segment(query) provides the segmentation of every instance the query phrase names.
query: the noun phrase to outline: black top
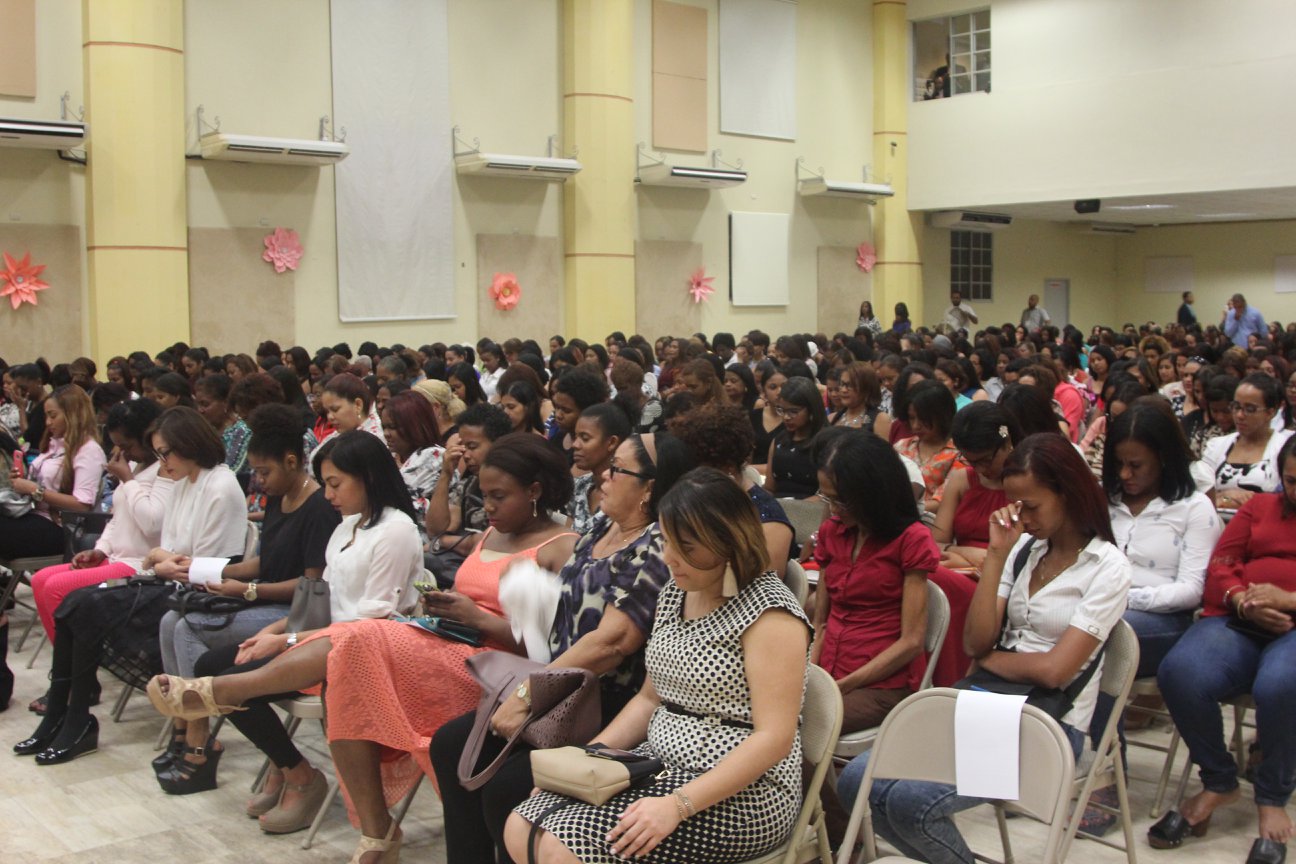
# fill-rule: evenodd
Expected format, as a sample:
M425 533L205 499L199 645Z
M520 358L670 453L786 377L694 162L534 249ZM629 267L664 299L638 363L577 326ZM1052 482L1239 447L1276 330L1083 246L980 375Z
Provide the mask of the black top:
M1184 326L1191 325L1197 323L1197 317L1189 304L1185 302L1179 308L1177 314L1177 323Z
M807 498L818 491L817 470L810 453L813 436L801 442L793 442L787 430L781 430L774 439L774 451L772 463L767 470L772 471L775 479L775 494L781 498Z
M325 553L330 537L341 520L340 513L327 501L323 489L318 489L290 514L281 510L282 497L268 498L260 538L260 574L257 581L271 583L284 581L302 576L307 569L323 569L325 565Z
M29 446L29 449L37 451L40 446L41 440L46 427L46 418L44 406L44 402L47 397L43 397L31 404L27 411L28 425L26 432L22 436Z
M763 411L762 407L750 410L749 414L755 435L752 459L753 464L765 464L768 459L770 446L776 435L782 431L782 424L777 425L772 432L764 429Z

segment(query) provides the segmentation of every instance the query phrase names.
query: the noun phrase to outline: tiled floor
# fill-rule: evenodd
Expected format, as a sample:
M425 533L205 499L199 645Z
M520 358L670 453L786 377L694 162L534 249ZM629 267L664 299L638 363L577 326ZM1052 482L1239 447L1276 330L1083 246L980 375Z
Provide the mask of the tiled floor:
M38 768L31 759L0 753L6 767L0 771L0 864L47 862L62 864L251 864L255 862L346 862L359 836L348 824L340 802L336 802L312 850L300 849L304 833L277 838L265 835L241 812L261 757L234 729L221 736L227 750L220 767L220 788L210 793L174 798L161 793L148 766L162 722L141 693L130 700L121 723L113 723L109 712L121 685L105 676L104 704L95 710L102 724L99 752L64 765ZM1155 780L1162 764L1158 753L1131 747L1131 794L1136 820L1137 855L1144 862L1211 864L1244 861L1255 832L1255 812L1245 783L1243 802L1216 814L1209 837L1190 841L1179 851L1153 851L1144 841ZM37 721L24 707L44 690L49 648L39 657L33 670L24 669L33 649L34 638L19 655L11 652L9 660L18 677L14 701L0 716L0 742L5 748L29 735ZM445 862L440 806L429 784L423 785L405 820L404 862ZM998 857L1000 849L992 812L982 807L958 819L974 848ZM1023 818L1009 822L1017 862L1035 862L1042 850L1043 828ZM1068 857L1071 862L1123 862L1124 854L1091 842L1077 841ZM303 723L299 738L314 763L328 764L319 729ZM1137 736L1165 742L1169 735L1162 727ZM20 609L14 615L16 625L24 625L26 613ZM14 626L11 641L15 645L20 626Z

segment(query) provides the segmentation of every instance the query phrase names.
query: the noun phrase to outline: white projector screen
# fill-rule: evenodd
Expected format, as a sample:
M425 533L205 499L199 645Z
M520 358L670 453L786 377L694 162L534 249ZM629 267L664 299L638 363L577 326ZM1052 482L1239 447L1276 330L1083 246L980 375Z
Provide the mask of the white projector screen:
M797 0L719 0L719 72L720 132L792 140L796 139L796 42Z
M789 301L789 248L791 216L787 214L744 212L730 212L730 299L733 306L770 306L787 305Z

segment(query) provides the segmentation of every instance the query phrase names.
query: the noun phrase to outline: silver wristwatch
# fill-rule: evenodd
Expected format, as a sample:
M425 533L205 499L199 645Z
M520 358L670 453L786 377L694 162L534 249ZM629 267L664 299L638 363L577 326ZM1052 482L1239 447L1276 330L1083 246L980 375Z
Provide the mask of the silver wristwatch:
M286 647L291 648L297 644L298 640L298 632L292 632L287 635Z

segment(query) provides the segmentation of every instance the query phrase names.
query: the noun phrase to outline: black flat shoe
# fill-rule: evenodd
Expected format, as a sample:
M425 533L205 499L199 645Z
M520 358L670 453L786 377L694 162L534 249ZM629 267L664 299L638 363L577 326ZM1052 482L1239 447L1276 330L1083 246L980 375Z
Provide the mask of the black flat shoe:
M1148 842L1151 847L1157 849L1179 848L1186 836L1203 837L1208 833L1210 817L1197 824L1191 824L1176 810L1170 810L1156 823L1148 829Z
M22 756L35 755L45 750L59 733L62 724L60 722L45 735L36 734L14 745L13 752L17 755Z
M99 733L99 725L96 717L91 715L86 725L79 734L69 744L57 746L52 745L36 755L35 761L38 766L46 766L64 763L97 750Z
M1286 844L1269 839L1259 838L1254 841L1249 854L1246 860L1246 864L1284 864L1287 850Z
M160 775L171 768L175 763L181 759L185 748L185 739L184 732L174 736L163 753L151 760L151 764L156 776Z
M184 748L183 754L194 755L206 755L206 761L200 764L196 764L181 757L175 761L170 769L157 775L157 779L162 790L169 795L185 795L212 790L216 788L217 767L224 748L215 751L211 746L215 742L209 738L208 747Z

